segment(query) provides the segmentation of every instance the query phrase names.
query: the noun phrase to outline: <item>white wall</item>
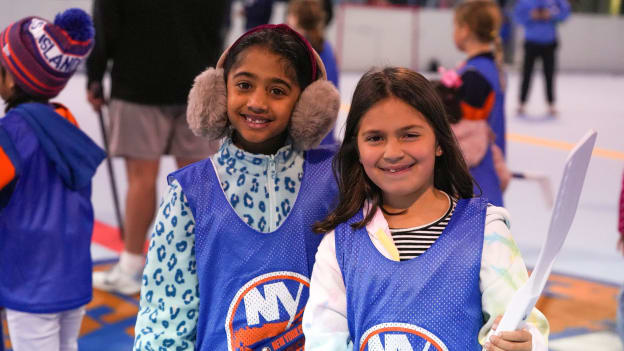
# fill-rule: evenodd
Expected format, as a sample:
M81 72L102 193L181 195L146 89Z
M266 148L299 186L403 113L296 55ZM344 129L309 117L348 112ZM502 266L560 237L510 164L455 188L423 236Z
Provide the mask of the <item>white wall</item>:
M454 67L464 57L452 43L452 9L426 9L419 11L401 8L385 8L356 5L344 5L337 8L335 23L336 31L329 38L337 50L337 55L341 60L341 69L361 71L373 65L386 64L405 66L420 70L424 70L431 59L436 58L444 67ZM568 21L560 25L559 35L560 39L559 66L560 70L573 70L624 73L624 17L612 17L596 15L573 14ZM516 64L521 62L523 32L519 27L516 33Z
M560 29L560 43L559 60L562 69L574 70L601 71L624 73L624 16L614 17L595 15L572 15L568 23L564 23Z
M415 39L419 44L418 57L415 61L419 63L417 69L424 70L429 62L433 59L438 60L442 66L449 68L455 67L465 58L464 54L457 50L453 41L453 25L452 12L449 10L426 9L412 14L416 17L419 24Z
M414 60L417 56L418 44L414 39L417 37L414 32L418 23L414 22L417 17L411 15L412 11L398 8L385 9L382 13L375 13L373 18L369 7L361 6L349 6L347 11L337 12L337 34L335 47L338 52L338 56L344 69L361 71L366 70L372 65L380 66L389 65L412 67L416 65Z
M77 7L81 8L90 13L92 4L92 0L0 0L0 28L4 29L8 25L18 19L28 16L36 15L47 19L52 20L56 14L68 8Z
M416 10L398 7L384 8L350 4L335 7L334 19L326 34L335 49L342 71L363 71L374 65L393 65L404 66L423 71L431 59L436 58L444 67L453 67L462 60L463 56L454 46L452 39L452 11L433 9ZM564 70L571 70L624 73L624 17L573 14L568 21L560 25L559 69ZM90 13L92 0L0 0L0 27L3 28L16 19L30 15L37 15L51 20L56 13L70 7L81 7ZM235 40L243 31L243 20L241 11L241 3L236 1L232 10L232 29L228 38L228 42ZM271 22L280 24L284 19L285 3L277 2ZM522 40L516 40L516 63L521 62ZM516 38L522 38L522 30L516 30Z

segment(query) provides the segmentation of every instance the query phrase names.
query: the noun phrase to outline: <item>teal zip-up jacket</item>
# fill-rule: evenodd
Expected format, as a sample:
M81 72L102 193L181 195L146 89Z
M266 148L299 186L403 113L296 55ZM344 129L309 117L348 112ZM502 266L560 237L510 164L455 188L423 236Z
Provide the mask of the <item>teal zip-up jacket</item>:
M160 205L155 222L149 248L141 293L140 309L135 328L135 350L157 350L161 348L175 350L193 350L199 309L199 300L193 296L183 299L178 296L173 296L165 287L175 281L176 291L197 290L198 284L194 249L195 243L195 221L182 188L177 181L173 180ZM252 228L265 233L272 232L281 225L289 213L296 199L303 175L304 152L296 150L289 143L272 155L259 155L246 152L235 146L230 139L226 139L218 152L211 157L224 192L228 201L237 214ZM175 259L163 252L163 248L173 248L175 242ZM153 264L163 255L167 255L161 266ZM176 271L172 266L183 267L181 277ZM181 344L170 345L168 340L181 340Z

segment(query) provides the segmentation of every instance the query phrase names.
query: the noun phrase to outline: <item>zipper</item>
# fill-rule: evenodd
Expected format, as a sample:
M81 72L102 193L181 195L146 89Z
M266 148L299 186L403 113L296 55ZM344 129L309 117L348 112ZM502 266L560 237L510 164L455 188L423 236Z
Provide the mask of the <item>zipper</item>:
M278 214L276 210L276 197L275 188L276 168L275 155L268 155L267 172L267 189L269 196L269 205L268 203L269 211L269 231L273 232L276 228L276 221L278 217Z

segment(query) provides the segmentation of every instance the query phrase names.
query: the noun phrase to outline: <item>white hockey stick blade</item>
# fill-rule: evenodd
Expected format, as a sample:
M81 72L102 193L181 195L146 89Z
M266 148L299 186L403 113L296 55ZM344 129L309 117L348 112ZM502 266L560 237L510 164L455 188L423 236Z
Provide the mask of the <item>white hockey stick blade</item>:
M509 303L496 331L512 331L522 327L542 292L549 276L555 259L559 252L566 238L576 213L580 196L596 139L597 131L590 130L575 146L568 156L565 164L561 182L557 194L548 232L534 269L529 279L514 295Z

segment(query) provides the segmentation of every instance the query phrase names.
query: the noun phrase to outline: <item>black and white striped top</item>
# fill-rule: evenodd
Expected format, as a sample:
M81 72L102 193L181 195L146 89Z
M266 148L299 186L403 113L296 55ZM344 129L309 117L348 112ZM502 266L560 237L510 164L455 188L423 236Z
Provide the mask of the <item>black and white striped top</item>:
M444 215L440 218L431 223L419 227L395 229L389 228L395 245L399 253L400 262L417 257L423 253L436 241L448 224L456 206L456 200L451 198L452 204Z

